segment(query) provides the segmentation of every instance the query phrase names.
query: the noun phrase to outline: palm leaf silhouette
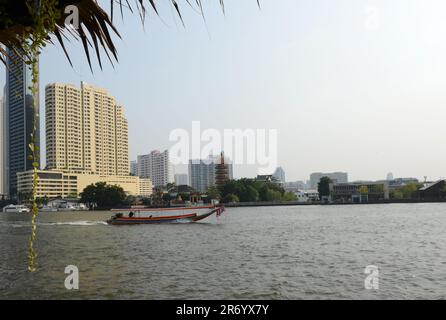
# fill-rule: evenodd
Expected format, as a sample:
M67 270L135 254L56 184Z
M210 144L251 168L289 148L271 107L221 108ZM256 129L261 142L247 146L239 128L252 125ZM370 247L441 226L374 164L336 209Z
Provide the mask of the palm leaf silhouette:
M134 9L128 0L110 0L110 15L106 12L96 0L59 0L55 8L59 18L54 26L46 26L54 35L64 52L70 64L73 65L65 45L65 41L69 41L68 34L76 40L81 42L89 65L91 70L92 64L90 51L93 49L102 70L101 47L111 63L118 60L116 48L112 39L112 34L121 37L113 22L115 8L117 5L123 18L123 7L134 14ZM0 46L0 60L6 64L7 52L5 46L16 52L23 52L23 39L33 35L33 20L26 5L29 0L0 0ZM143 23L146 17L147 7L159 15L157 0L134 0L133 4ZM79 27L75 29L71 26L65 24L66 17L65 8L71 4L78 8L79 16ZM182 0L184 4L194 9L204 16L202 0ZM166 0L172 5L183 25L185 25L178 0ZM225 12L224 0L218 0L223 13ZM43 0L32 0L38 9ZM258 6L260 9L260 1L256 0ZM52 43L49 36L47 42Z

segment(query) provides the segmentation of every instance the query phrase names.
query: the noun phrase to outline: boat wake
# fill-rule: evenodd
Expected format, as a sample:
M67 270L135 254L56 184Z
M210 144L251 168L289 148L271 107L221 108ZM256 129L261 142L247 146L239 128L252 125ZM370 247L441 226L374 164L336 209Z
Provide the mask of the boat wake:
M108 224L104 221L70 221L68 222L42 222L38 224L43 225L63 225L82 226L93 226L102 225L106 225Z
M106 225L108 224L104 221L69 221L67 222L37 222L38 227L39 226L69 226L67 225L76 226L91 226ZM1 225L8 227L17 228L28 227L32 225L28 222L16 222L12 223L1 223Z

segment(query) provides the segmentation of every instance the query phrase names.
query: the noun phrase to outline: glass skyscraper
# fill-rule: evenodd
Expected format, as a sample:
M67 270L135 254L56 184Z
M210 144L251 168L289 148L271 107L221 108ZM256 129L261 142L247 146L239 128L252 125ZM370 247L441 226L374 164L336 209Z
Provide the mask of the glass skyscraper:
M8 50L9 57L6 70L6 98L5 102L6 112L7 134L6 140L7 162L6 166L9 168L8 178L9 184L9 193L12 197L17 196L17 172L25 171L32 169L32 161L28 159L31 154L29 146L35 118L36 127L36 145L40 147L39 94L33 97L30 87L32 75L30 67L20 60L19 57L10 50ZM32 103L35 98L35 105Z

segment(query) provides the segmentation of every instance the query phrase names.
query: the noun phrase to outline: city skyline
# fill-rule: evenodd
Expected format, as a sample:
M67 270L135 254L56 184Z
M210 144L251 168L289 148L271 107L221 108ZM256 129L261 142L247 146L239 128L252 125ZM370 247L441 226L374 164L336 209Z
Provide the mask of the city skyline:
M446 159L445 151L438 147L446 133L441 121L445 116L443 108L446 98L441 87L441 79L446 70L439 60L446 52L446 47L442 42L445 24L440 14L446 6L438 0L431 6L397 0L393 3L376 2L372 7L366 0L353 2L345 1L335 4L325 1L311 5L292 1L278 6L265 2L260 11L249 1L239 4L237 10L228 5L225 18L217 5L208 5L206 13L210 18L206 26L194 11L183 11L187 27L183 29L168 19L165 25L155 17L148 19L148 28L144 34L138 19L115 20L126 40L117 40L120 63L113 68L105 62L103 72L96 67L91 75L79 45L67 45L75 66L71 68L59 48L47 47L41 57L41 91L47 83L57 82L77 84L82 80L109 89L128 110L131 159L152 149L169 149L168 134L174 128L188 128L193 120L202 119L203 126L222 130L226 128L277 128L279 132L279 163L287 173L287 181L306 180L311 172L348 171L352 180L380 180L390 171L399 177L412 176L434 180L445 176L442 165ZM234 166L236 177L257 175L255 167ZM150 50L151 46L162 44L160 50ZM141 31L136 37L131 34L136 29Z

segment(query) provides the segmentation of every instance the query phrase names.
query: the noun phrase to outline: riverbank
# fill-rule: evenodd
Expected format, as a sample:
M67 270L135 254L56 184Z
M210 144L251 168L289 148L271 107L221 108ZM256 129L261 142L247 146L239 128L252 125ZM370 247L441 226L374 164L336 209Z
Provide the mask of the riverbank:
M389 200L374 201L370 201L362 203L340 202L325 203L319 202L310 202L288 201L268 201L246 202L230 203L220 204L226 207L247 207L290 206L319 206L321 205L326 206L349 205L355 205L390 204L397 204L426 203L446 203L446 199L442 199L438 200L434 199L433 200L423 199L387 199ZM89 211L109 211L113 209L132 210L128 207L118 208L107 207L105 208L97 208ZM173 208L176 207L162 206L164 207L156 206L149 206L145 209ZM204 204L205 206L211 204Z
M309 202L287 201L282 201L260 202L243 202L223 204L227 207L253 207L276 206L297 206L320 205L326 205L330 206L335 205L355 205L359 204L363 205L372 204L386 204L399 203L403 204L418 203L442 203L446 202L446 199L440 200L413 199L412 199L390 199L386 200L376 201L372 201L361 203L356 203L346 202L342 203L338 202L327 203L315 202Z

